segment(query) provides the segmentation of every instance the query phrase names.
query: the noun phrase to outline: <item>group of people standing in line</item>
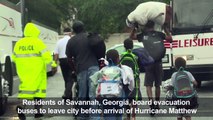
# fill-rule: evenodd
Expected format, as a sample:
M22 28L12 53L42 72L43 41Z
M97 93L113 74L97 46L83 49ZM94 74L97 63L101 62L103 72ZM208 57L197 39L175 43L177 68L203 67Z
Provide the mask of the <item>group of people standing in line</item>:
M88 35L84 27L84 23L80 21L74 21L72 28L72 33L69 27L64 30L64 37L56 43L56 47L54 53L54 59L55 60L51 61L51 57L50 52L46 51L46 47L43 43L38 37L40 31L32 23L28 23L25 28L24 33L25 37L17 42L14 49L13 59L16 64L17 72L20 78L21 82L19 89L19 93L18 98L25 99L41 99L46 97L46 64L52 62L52 70L55 72L57 71L57 64L59 64L61 69L65 84L65 90L62 98L67 99L72 99L73 94L72 87L74 82L77 81L78 87L78 100L85 100L88 98L92 100L96 99L96 90L97 84L90 78L94 75L100 72L104 67L100 70L97 58L89 46ZM133 44L132 40L137 39L136 31L142 28L144 33L150 31L158 31L163 29L165 33L161 38L171 42L172 38L168 28L170 24L169 22L171 18L171 7L164 3L158 2L146 2L138 5L138 7L128 15L126 22L128 27L132 28L132 32L130 36L130 42L126 42L132 46ZM161 60L145 67L145 80L144 84L146 87L148 98L154 102L152 88L154 81L155 83L155 100L160 101L160 87L162 79L163 73L162 68L162 64ZM115 50L109 50L106 54L106 59L109 63L109 65L119 66L123 72L122 76L124 85L127 84L130 92L134 89L136 83L135 83L133 71L126 66L120 66L118 61L120 61L118 52ZM112 116L104 116L105 119L117 119L121 120L123 116L110 115ZM33 46L33 49L21 49L21 46ZM24 114L18 114L20 119L24 120L26 118ZM95 115L91 115L90 119L100 119ZM88 119L83 115L77 117L80 119ZM159 106L149 106L153 109L159 109ZM37 117L43 117L42 113L34 116ZM129 47L131 48L126 48L126 50L132 49L134 47ZM93 108L99 107L94 105L95 106L89 106ZM22 107L21 106L17 106L17 109ZM136 119L134 115L132 119ZM41 106L37 106L38 109Z
M95 55L92 51L88 45L89 41L87 39L87 34L84 28L84 24L80 21L75 21L72 27L74 35L69 41L65 40L67 43L65 52L68 60L69 61L74 58L75 64L75 71L77 76L78 90L78 98L84 100L88 97L94 99L96 96L96 88L89 77L98 71L99 71L99 67L97 59ZM138 39L136 34L136 30L140 27L144 27L142 31L158 31L164 29L166 35L162 35L162 39L167 39L170 43L172 40L171 36L168 30L169 26L168 27L171 16L171 7L164 3L156 2L147 2L141 4L132 12L128 15L127 20L127 25L133 29L131 36L130 35L131 40ZM146 86L147 90L148 98L153 101L152 88L154 81L156 86L155 93L155 100L160 101L160 87L163 75L162 66L161 60L151 65L146 67L145 81L144 85ZM113 58L115 64L119 64L119 54L113 50L109 50L106 54L106 60L113 59L111 58L107 58L107 54L109 56L115 55L112 57L118 56L118 58ZM150 106L154 109L159 109L159 106ZM56 55L60 52L55 51ZM61 40L57 43L62 43ZM65 81L66 83L66 79L64 76ZM63 69L62 72L64 75ZM71 90L70 88L67 89Z

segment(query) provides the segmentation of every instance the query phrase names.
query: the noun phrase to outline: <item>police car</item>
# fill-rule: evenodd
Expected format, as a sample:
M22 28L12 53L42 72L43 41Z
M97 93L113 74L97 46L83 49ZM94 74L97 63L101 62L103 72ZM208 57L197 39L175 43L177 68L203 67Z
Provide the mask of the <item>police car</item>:
M126 51L123 44L117 44L107 49L107 51L113 49L117 50L120 56L123 52L125 52ZM133 43L133 49L139 48L143 47L143 44L141 43Z

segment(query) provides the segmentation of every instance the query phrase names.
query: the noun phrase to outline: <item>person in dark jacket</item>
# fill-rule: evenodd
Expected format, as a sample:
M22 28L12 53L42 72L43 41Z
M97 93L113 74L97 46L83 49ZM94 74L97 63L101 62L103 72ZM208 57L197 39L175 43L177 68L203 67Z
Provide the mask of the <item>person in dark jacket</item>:
M91 101L95 99L95 88L93 84L91 84L91 81L90 76L92 75L99 70L98 63L97 59L95 55L92 51L89 46L89 42L87 37L88 35L85 31L84 27L84 23L81 21L75 21L72 27L73 31L75 34L68 42L66 49L66 53L67 57L71 59L74 58L76 68L77 78L77 83L79 87L78 90L78 99L81 100L86 100L88 94ZM81 119L81 118L85 119L85 117L82 113L79 118ZM96 117L91 117L91 119L99 119ZM89 106L93 108L98 107L96 106Z

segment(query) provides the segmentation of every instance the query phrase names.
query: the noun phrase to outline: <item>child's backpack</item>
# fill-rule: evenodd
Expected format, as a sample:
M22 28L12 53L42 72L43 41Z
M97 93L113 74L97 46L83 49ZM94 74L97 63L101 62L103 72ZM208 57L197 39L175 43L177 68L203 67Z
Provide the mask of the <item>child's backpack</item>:
M140 73L137 60L136 56L129 50L127 50L127 51L123 53L120 60L120 64L125 65L129 67L133 70L134 78L135 78L139 77L139 73Z
M194 96L196 92L192 85L190 84L192 84L188 74L186 73L182 67L178 70L178 71L175 77L174 86L174 97L179 98L190 98Z
M120 60L120 64L125 65L131 68L133 71L135 82L135 86L134 90L130 93L129 97L131 97L131 99L139 100L140 99L141 101L142 97L139 86L139 80L140 80L139 76L140 72L136 56L129 50L127 50L127 51L123 53L121 58Z
M198 107L199 106L197 93L196 91L191 84L192 84L188 74L184 71L185 70L181 67L178 71L175 77L174 85L173 98L177 100L178 99L184 100L186 101L190 101L190 105L177 105L176 107L180 108L193 109Z
M144 66L149 65L154 63L154 60L149 54L145 48L135 48L137 49L133 49L132 53L133 51L133 54L137 55L138 59L138 62L140 66Z
M117 66L106 66L101 69L101 77L99 78L102 78L98 80L98 85L96 91L96 95L99 99L99 97L104 98L110 98L114 97L118 98L122 96L123 83L121 75L121 68L120 68Z

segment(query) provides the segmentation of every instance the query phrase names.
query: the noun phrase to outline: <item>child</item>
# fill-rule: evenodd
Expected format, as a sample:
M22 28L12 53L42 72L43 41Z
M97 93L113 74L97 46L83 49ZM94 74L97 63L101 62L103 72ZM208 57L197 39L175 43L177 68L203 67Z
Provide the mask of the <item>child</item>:
M189 109L197 107L197 101L196 94L195 94L189 98L185 98L177 97L175 95L176 86L180 87L178 86L182 86L179 88L186 88L187 86L182 82L186 82L187 84L186 80L188 79L185 79L185 80L178 83L177 81L178 81L178 73L180 76L180 72L179 71L183 71L187 76L191 82L189 82L192 89L194 84L195 87L197 84L196 80L195 79L191 73L187 71L184 70L185 66L186 68L186 63L185 59L181 58L183 57L179 57L175 59L175 67L178 71L178 72L173 73L171 79L172 85L174 88L174 96L178 99L186 100L190 100L190 107L188 106L176 106L177 108L181 108L183 107L187 109ZM182 119L184 116L186 120L191 120L191 116L188 114L179 114L177 118L177 120L182 120ZM192 103L193 105L195 101L195 106L191 106ZM181 75L183 76L184 74L182 73ZM194 89L193 91L195 91L194 93L196 92ZM178 85L176 84L180 84L179 85Z
M123 53L122 53L120 62L122 65L126 65L130 67L131 68L132 68L134 76L135 88L132 92L130 91L129 90L129 89L125 87L124 89L126 98L129 99L130 103L132 100L132 99L136 100L143 99L141 98L140 85L140 80L139 75L140 73L138 65L138 60L137 56L132 53L133 47L133 41L131 39L127 38L128 39L124 40L124 46L126 51ZM135 116L134 111L132 115L132 120L135 120ZM127 120L130 120L130 114L127 114ZM127 108L128 110L130 106L127 106ZM134 108L137 106L131 106Z
M123 65L119 65L119 55L117 51L113 49L111 50L109 50L106 55L106 58L109 63L109 65L104 67L99 71L92 76L91 78L95 86L97 86L96 95L96 97L102 100L116 101L116 100L120 101L124 100L124 92L123 87L124 85L128 85L129 90L132 91L134 87L134 78L133 74L132 69L127 66ZM103 105L103 110L104 115L103 115L105 120L122 120L122 113L117 114L115 113L106 113L104 112L105 110L114 109L120 109L124 106L119 106L119 104L114 104L116 105Z

